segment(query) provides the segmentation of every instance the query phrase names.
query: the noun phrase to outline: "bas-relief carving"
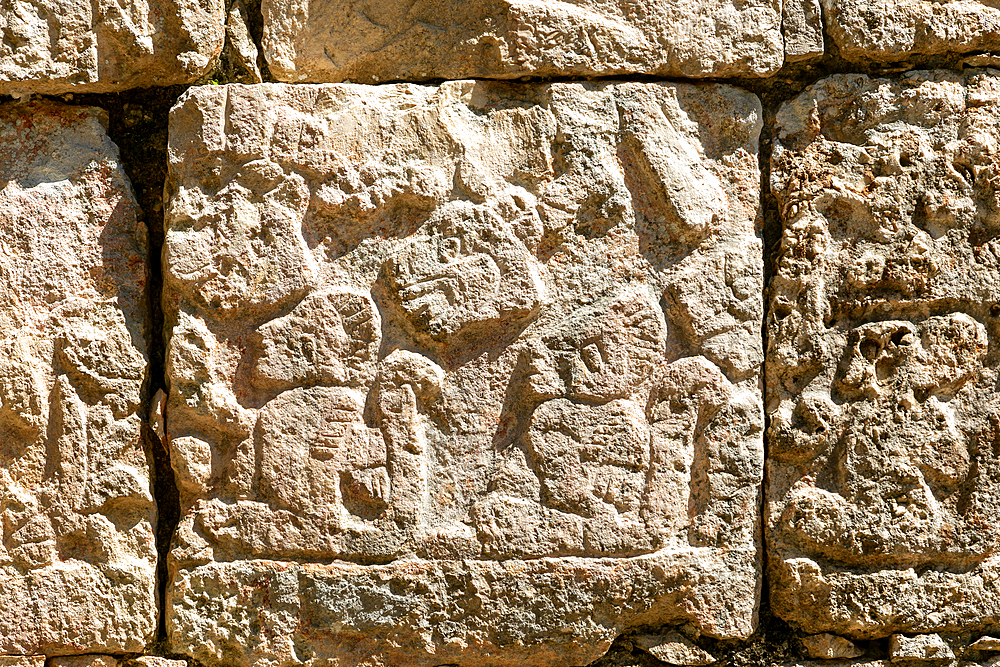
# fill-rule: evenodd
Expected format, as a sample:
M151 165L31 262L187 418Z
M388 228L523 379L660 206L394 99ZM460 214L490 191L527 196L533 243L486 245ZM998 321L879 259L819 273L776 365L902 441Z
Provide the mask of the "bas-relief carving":
M984 72L964 76L920 72L894 80L871 80L860 75L828 78L779 111L779 142L774 167L785 229L769 319L768 411L771 417L768 505L769 545L776 584L773 600L778 613L812 632L831 631L863 639L897 633L988 627L998 619L996 581L998 538L992 522L1000 496L997 438L997 300L995 184L996 77ZM964 603L952 603L955 587L963 589ZM846 123L840 114L852 103L858 104Z
M37 103L0 107L0 370L0 581L0 653L26 654L91 649L138 652L155 631L155 510L140 433L141 388L146 372L144 277L145 238L127 179L119 164L117 150L105 134L100 109Z
M761 261L756 231L758 102L736 89L634 84L507 87L459 82L435 88L281 87L193 89L173 112L166 301L173 327L168 353L167 435L185 509L172 554L175 639L204 657L202 638L189 622L200 586L228 586L227 562L268 561L384 563L405 573L408 563L461 561L478 573L496 569L489 561L567 557L634 559L646 553L685 571L749 582L749 593L733 601L720 582L701 592L716 601L691 613L675 604L655 613L692 620L718 636L740 635L751 629L756 573L756 498L762 463L759 389ZM597 635L566 660L589 655L616 632L573 628ZM732 108L730 126L709 130L706 123L720 103ZM328 579L350 588L360 567L347 573L325 565ZM547 643L554 629L534 628L526 645ZM647 564L638 559L619 576L641 580ZM626 610L652 604L662 593L628 600ZM516 590L537 575L503 574ZM475 622L448 612L470 638ZM589 569L586 560L544 566ZM747 554L741 565L727 564L728 552ZM706 303L693 303L700 284Z

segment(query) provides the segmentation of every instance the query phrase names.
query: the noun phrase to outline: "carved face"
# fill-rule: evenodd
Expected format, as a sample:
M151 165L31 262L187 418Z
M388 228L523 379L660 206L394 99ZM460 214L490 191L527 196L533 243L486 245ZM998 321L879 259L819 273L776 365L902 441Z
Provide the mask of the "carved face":
M976 378L988 344L984 326L962 313L930 318L917 325L905 321L871 323L853 330L848 339L848 348L840 367L833 397L847 399L840 422L840 436L830 456L833 479L829 491L803 483L792 490L793 498L783 519L794 539L807 549L846 563L888 562L898 566L916 566L934 560L946 565L985 555L995 540L982 533L968 499L962 500L972 465L967 437L958 427L962 388Z
M441 208L421 232L387 264L390 296L399 306L418 334L443 343L450 343L476 336L487 337L497 333L501 326L522 323L534 314L543 297L544 289L535 259L506 223L488 209L465 202L454 202Z
M543 338L544 349L537 345L532 349L530 373L528 379L529 390L541 396L564 395L572 399L605 401L628 396L635 392L662 360L665 343L665 327L662 314L642 287L627 289L612 299L602 301L582 313L569 318L556 332Z

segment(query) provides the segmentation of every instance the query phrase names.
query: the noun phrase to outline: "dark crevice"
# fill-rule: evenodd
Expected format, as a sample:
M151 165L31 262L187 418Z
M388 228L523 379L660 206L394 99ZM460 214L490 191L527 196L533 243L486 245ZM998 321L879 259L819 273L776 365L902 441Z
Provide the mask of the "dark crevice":
M258 57L257 64L264 82L275 82L276 80L272 75L265 57L264 58L263 39L263 34L264 20L262 10L262 0L244 0L244 5L248 16L247 27L253 41L257 48Z
M143 416L142 437L150 464L153 495L157 508L156 545L158 554L157 581L159 602L157 635L154 644L147 653L163 655L166 641L165 610L165 596L167 584L167 556L171 538L179 520L180 504L168 452L152 428L154 399L158 391L166 391L164 322L161 304L162 282L161 256L164 236L164 220L163 192L167 169L167 135L169 110L186 87L177 86L166 88L132 90L119 94L62 96L62 100L70 103L103 108L108 114L108 135L119 148L121 164L131 183L140 208L148 239L147 286L147 330L149 371L144 383L143 394L146 398L146 412Z

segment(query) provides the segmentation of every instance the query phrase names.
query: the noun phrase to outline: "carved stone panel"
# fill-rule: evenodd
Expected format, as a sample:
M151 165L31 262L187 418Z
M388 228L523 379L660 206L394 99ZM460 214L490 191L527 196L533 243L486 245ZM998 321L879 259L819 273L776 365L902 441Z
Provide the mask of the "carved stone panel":
M843 74L821 81L778 111L772 183L779 202L783 234L770 300L767 411L771 419L767 519L773 606L778 614L810 632L831 632L865 640L900 633L984 629L1000 622L1000 536L995 525L1000 505L1000 233L1000 76L980 70L964 76L947 73L913 73L893 80Z
M812 33L820 28L820 14L798 12L798 19L783 24L782 3L776 0L443 0L435 2L388 0L263 0L263 49L272 73L281 81L376 83L382 81L445 79L468 77L513 78L529 75L552 76L582 76L642 73L691 77L766 76L777 71L784 63L786 38L796 45L803 40L799 32ZM799 55L801 47L793 46L793 55Z
M146 372L145 228L139 224L131 187L118 161L118 150L106 135L100 109L37 103L0 105L0 654L28 655L87 651L123 653L141 651L156 630L156 553L154 537L155 508L151 494L147 460L141 441L141 391Z
M927 56L995 50L1000 42L1000 5L994 0L822 0L827 30L839 53L848 60L886 62L901 61L913 56Z
M6 0L0 4L0 94L118 91L141 86L161 86L191 82L206 73L215 62L222 49L225 35L225 3L221 0L129 0Z
M760 384L762 268L757 151L762 112L756 97L732 87L626 83L523 85L454 82L439 86L214 86L189 89L171 113L164 300L169 329L166 432L184 506L171 557L168 614L172 646L207 664L307 663L432 665L481 659L497 665L580 665L596 659L627 628L650 623L686 624L713 638L747 637L754 628L758 589L758 495L763 463Z

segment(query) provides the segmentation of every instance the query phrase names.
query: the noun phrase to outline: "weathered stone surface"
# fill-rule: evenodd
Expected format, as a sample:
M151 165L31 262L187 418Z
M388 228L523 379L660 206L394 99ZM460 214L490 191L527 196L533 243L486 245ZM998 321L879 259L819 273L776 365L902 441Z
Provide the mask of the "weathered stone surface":
M798 62L817 58L822 56L825 50L822 13L820 0L784 0L782 9L783 13L783 27L785 58L787 62Z
M962 76L946 73L913 73L898 79L873 80L861 75L840 75L823 80L778 111L772 176L784 230L768 312L768 412L771 418L767 517L773 609L808 632L832 632L854 638L884 637L892 633L984 628L1000 621L1000 562L996 518L1000 509L1000 431L997 393L1000 327L1000 77L981 71Z
M889 644L890 659L892 663L946 663L954 661L955 656L948 644L938 634L929 634L916 636L896 635L891 636Z
M1000 41L1000 6L991 0L822 0L825 19L828 33L844 58L857 61L872 60L882 62L901 61L915 55L935 55L995 49Z
M713 664L716 660L713 656L677 632L671 632L664 635L637 635L633 642L659 660L668 664L697 667Z
M644 623L689 623L711 637L746 637L753 629L758 587L757 496L762 468L760 381L761 258L757 153L761 109L755 97L732 87L620 83L521 86L456 81L442 86L207 86L188 90L171 113L164 303L170 328L166 430L184 507L172 553L168 608L172 646L207 664L405 664L580 665L599 657L618 633Z
M802 637L801 642L805 657L824 660L839 659L852 659L864 655L864 651L854 643L842 637L826 633Z
M281 81L373 83L379 81L474 77L511 78L532 75L601 75L647 73L688 77L765 76L779 70L784 60L781 1L773 0L711 0L694 2L687 0L471 0L444 0L417 3L392 0L263 0L264 30L263 47L272 73Z
M0 667L45 667L46 660L44 655L32 655L28 656L16 655L8 655L6 656L0 655Z
M169 659L157 656L141 656L129 662L140 667L187 667L188 663L186 660Z
M48 662L48 667L118 667L119 663L118 659L110 655L90 654L85 655L59 656L53 658Z
M145 228L137 222L137 207L114 146L105 134L99 109L41 104L0 105L0 535L0 652L29 654L91 651L140 652L155 630L155 511L140 434L141 388L146 371Z
M968 646L969 649L987 652L993 652L1000 651L1000 638L989 636L983 636Z
M225 29L225 8L222 0L152 0L124 3L117 0L8 0L0 5L0 94L114 91L143 86L158 86L192 82L207 71L222 49Z

